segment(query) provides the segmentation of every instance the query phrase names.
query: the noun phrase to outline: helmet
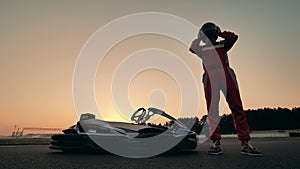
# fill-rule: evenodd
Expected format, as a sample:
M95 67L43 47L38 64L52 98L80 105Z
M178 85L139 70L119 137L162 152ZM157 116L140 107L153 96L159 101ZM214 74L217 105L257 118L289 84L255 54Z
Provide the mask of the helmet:
M211 22L206 22L208 23L203 24L201 28L201 31L204 33L208 31L209 30L213 30L217 31L218 28L216 24L215 26L215 24Z
M203 37L202 36L202 40L207 41L207 40L211 41L211 43L215 42L217 40L218 36L219 29L217 25L211 22L206 22L208 23L203 24L199 32L198 36L201 37L199 36L203 33L205 34L207 38Z

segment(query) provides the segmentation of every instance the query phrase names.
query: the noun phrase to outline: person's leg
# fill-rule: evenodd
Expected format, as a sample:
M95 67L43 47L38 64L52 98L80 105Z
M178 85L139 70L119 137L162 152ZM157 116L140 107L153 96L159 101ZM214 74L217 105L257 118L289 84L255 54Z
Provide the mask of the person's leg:
M220 93L219 89L216 88L217 84L214 80L211 81L206 72L203 77L203 82L205 91L205 95L207 107L208 115L207 120L210 133L210 138L213 142L213 144L208 151L208 154L213 155L218 155L222 154L221 141L220 143L221 137L219 122L220 121L219 112L219 103Z
M227 78L227 84L226 99L228 103L230 110L231 108L234 123L236 131L237 131L238 139L240 140L241 144L242 145L249 141L250 139L249 131L249 127L246 114L245 113L243 109L243 107L239 91L237 82L236 77L233 71L234 70L229 69L228 73L226 73Z
M262 153L255 148L257 147L252 146L249 142L250 138L249 131L249 127L246 114L245 113L243 109L242 103L239 91L237 82L236 77L233 71L230 68L227 74L227 94L226 99L232 112L235 128L237 132L237 134L242 146L241 154L243 154L253 156L262 156Z
M216 83L211 83L211 79L209 78L207 73L206 72L203 76L203 82L205 94L206 103L207 107L208 115L207 120L210 133L210 139L215 143L220 144L221 136L219 123L220 119L219 114L219 103L220 93L218 90L217 92L213 90L217 90L216 85Z

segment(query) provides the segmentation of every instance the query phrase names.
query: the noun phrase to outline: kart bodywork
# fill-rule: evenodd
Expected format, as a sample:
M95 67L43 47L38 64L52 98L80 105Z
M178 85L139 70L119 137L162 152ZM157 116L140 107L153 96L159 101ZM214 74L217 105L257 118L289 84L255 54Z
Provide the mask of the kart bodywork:
M50 149L61 150L65 152L99 151L103 151L107 152L107 150L98 144L98 142L109 143L111 147L113 146L117 147L125 142L128 145L138 149L146 149L148 145L137 146L137 140L143 144L143 138L151 138L159 135L160 136L169 140L179 140L178 143L170 150L194 150L197 146L197 140L196 133L192 131L182 123L163 111L155 108L149 108L147 112L145 108L140 108L136 111L135 111L131 118L136 123L111 122L95 119L95 115L87 113L88 114L82 114L77 124L72 126L67 129L63 130L63 134L56 134L51 137ZM173 123L169 127L161 126L154 126L146 125L146 121L153 115L160 115L169 119ZM155 144L164 144L158 140Z

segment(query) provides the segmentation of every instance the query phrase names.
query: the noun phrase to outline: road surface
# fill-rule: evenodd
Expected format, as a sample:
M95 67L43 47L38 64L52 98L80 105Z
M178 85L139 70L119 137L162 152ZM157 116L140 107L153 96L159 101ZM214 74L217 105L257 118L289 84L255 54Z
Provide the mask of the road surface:
M240 154L240 147L238 141L235 139L229 138L231 139L224 139L222 144L224 151L224 155L207 155L207 151L210 146L210 142L205 142L198 147L196 152L191 152L171 154L167 154L144 159L132 159L121 157L111 154L90 154L86 153L82 154L78 153L68 154L57 151L49 150L47 146L0 146L0 168L22 168L26 169L35 168L48 169L53 168L57 169L62 168L75 169L83 168L87 169L92 168L144 168L153 168L168 168L181 168L190 169L195 168L212 169L223 168L233 169L237 168L248 169L255 169L259 168L268 169L276 169L282 168L293 169L300 168L300 138L261 138L252 140L252 144L259 148L263 153L263 157L252 157Z

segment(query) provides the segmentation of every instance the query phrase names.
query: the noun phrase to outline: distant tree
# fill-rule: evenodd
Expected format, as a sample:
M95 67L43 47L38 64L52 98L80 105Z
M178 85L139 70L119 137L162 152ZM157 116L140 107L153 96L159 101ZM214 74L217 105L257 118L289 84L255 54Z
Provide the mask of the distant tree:
M300 117L300 108L293 108L292 110L285 108L278 107L276 110L276 108L270 109L272 108L268 108L253 110L247 110L246 112L248 119L250 130L280 130L295 129L299 129L300 127L299 123Z
M233 119L231 114L227 115L223 115L220 121L221 134L231 134L236 133L233 122Z
M281 130L296 129L300 129L300 107L297 107L290 109L278 107L279 108L267 108L252 110L254 109L249 109L245 111L246 113L250 129L251 131L260 130ZM183 123L193 131L194 131L198 134L202 133L206 133L208 137L208 130L206 123L207 115L203 115L200 121L198 117L188 118L179 118L178 120ZM236 133L232 116L231 114L227 115L223 115L220 121L221 133L223 134ZM169 121L162 126L169 126L173 124L173 121ZM202 127L206 126L205 128Z

